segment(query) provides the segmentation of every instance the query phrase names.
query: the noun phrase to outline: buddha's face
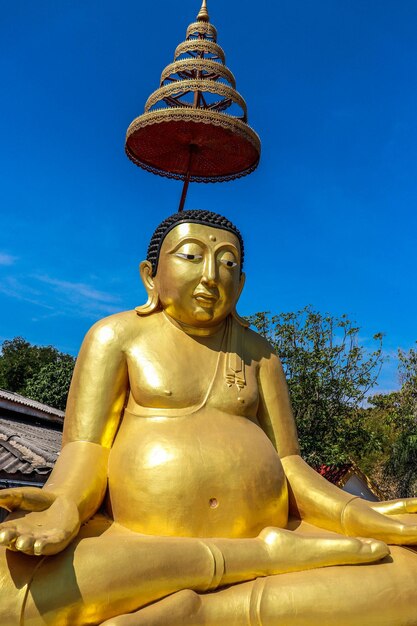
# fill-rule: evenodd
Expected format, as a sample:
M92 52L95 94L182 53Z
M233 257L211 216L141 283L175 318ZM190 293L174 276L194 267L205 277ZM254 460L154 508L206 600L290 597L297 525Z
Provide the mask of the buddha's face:
M241 275L240 268L241 254L239 241L235 235L221 229L197 224L185 223L179 225L169 232L162 244L154 285L163 309L170 317L181 323L196 327L208 327L217 325L233 311L241 290Z

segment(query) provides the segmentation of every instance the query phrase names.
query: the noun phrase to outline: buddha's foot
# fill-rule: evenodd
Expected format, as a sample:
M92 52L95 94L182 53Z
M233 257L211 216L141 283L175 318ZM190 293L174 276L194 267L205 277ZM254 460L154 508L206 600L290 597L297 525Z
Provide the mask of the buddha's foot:
M265 528L258 537L263 540L269 553L271 561L271 567L267 575L338 565L347 565L376 562L382 559L390 553L387 545L381 541L371 539L346 537L339 535L302 535L297 533L276 528Z
M198 615L200 611L202 603L201 597L196 593L190 590L183 590L168 597L152 605L133 613L125 615L118 616L104 622L101 626L168 626L181 626L185 624L190 624L197 626L204 623Z

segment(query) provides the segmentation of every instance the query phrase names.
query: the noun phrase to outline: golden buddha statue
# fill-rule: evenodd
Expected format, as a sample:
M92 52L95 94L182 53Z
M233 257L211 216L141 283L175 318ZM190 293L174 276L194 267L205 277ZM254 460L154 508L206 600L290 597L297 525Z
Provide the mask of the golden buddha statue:
M0 505L13 512L0 528L0 625L5 626L200 626L410 626L417 624L417 554L409 546L417 542L417 526L410 514L417 510L417 499L371 504L335 488L302 461L286 385L279 359L265 339L248 328L235 309L243 284L243 243L240 233L228 220L208 211L186 211L169 217L156 230L140 272L149 297L147 305L100 320L88 333L78 358L68 401L62 452L44 489L19 488L0 491Z

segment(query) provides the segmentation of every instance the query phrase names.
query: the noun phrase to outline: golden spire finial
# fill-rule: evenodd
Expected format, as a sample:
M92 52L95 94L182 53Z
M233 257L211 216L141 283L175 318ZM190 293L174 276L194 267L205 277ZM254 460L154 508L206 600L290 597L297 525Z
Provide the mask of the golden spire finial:
M207 8L207 4L206 0L203 0L201 8L197 17L197 21L202 21L209 22L209 16Z

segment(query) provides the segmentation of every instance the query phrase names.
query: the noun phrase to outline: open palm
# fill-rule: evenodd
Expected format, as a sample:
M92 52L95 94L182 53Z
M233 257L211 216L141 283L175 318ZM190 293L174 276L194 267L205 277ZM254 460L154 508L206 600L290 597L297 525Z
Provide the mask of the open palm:
M65 496L58 496L44 490L30 487L7 489L0 492L0 507L5 508L11 512L6 521L0 524L0 544L12 550L23 552L30 555L49 555L58 553L66 547L78 533L80 526L80 520L77 505Z

